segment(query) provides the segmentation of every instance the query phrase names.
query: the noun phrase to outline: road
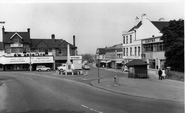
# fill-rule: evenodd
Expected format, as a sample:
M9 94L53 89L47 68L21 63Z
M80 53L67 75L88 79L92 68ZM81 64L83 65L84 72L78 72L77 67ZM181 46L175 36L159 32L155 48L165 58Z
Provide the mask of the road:
M4 108L2 108L0 113L182 113L184 109L184 104L182 103L166 101L153 99L136 97L127 95L123 95L110 92L96 88L90 85L90 81L97 79L97 69L92 67L88 74L88 76L84 76L80 75L76 76L57 76L55 72L0 72L0 79L6 87L6 97L4 105ZM126 76L120 73L117 73L104 70L100 70L100 75L101 79L103 78L117 76Z

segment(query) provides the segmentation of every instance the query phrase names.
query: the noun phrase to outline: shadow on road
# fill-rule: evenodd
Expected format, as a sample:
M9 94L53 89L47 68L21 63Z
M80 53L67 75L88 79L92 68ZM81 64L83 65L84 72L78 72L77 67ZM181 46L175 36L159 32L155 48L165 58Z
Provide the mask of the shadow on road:
M76 111L62 110L53 110L48 109L44 110L33 110L21 112L2 112L3 113L85 113L85 111ZM1 113L1 111L0 112Z

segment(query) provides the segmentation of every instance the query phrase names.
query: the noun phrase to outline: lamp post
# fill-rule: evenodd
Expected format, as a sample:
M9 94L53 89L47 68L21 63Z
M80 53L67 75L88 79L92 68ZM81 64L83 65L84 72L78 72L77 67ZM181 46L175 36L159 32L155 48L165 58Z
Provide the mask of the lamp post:
M99 53L98 55L98 83L100 83L99 70L99 59L100 61L99 57Z
M29 51L29 56L30 62L29 63L30 67L30 71L32 71L31 58L31 48Z

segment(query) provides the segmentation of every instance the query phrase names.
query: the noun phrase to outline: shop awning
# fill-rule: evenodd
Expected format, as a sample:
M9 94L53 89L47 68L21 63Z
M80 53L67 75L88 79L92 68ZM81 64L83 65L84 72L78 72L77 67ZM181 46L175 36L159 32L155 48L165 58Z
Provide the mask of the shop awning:
M116 63L122 63L121 59L120 61L116 61Z
M103 60L99 62L104 63L109 63L112 62L108 60L108 61Z
M106 61L106 63L110 63L112 61Z
M102 60L103 61L99 61L102 63L106 63L106 61Z

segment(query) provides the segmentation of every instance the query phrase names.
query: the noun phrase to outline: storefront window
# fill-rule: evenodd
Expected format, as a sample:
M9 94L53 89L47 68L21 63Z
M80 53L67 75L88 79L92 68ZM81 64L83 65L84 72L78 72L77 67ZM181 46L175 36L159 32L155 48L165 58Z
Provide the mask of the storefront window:
M151 69L155 69L156 64L155 63L155 59L149 59L149 68Z

